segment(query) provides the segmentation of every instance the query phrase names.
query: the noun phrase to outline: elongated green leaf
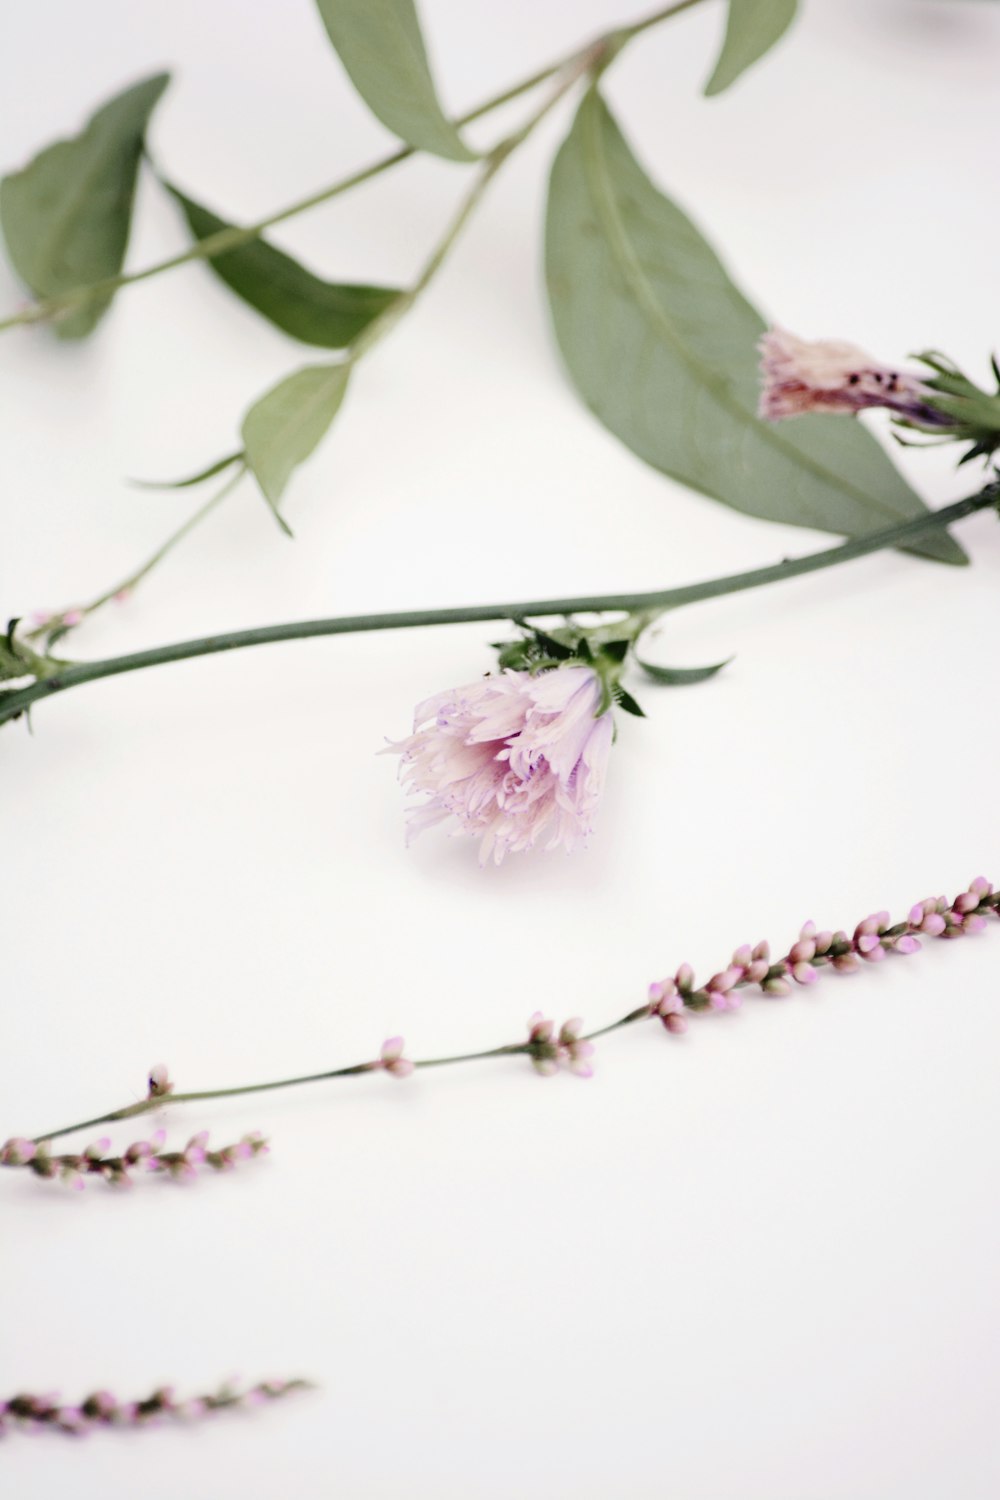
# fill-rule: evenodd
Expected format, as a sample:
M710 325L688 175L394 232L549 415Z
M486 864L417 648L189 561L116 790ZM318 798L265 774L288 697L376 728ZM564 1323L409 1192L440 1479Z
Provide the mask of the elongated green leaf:
M722 50L712 75L705 87L705 94L710 96L722 92L778 42L795 17L798 0L729 0L727 27Z
M710 679L733 661L732 657L706 667L684 668L673 668L648 662L637 657L636 662L650 678L663 685L675 686L695 684Z
M412 146L452 160L467 161L475 158L441 108L430 70L414 0L317 0L319 11L330 38L350 78L370 109L391 131Z
M632 450L656 468L747 514L846 535L860 535L927 509L895 469L872 435L852 417L822 415L772 425L757 419L758 380L756 347L765 323L736 288L699 230L646 177L595 89L585 97L552 171L547 218L546 270L555 330L570 376L595 414ZM928 556L959 563L966 556L948 536L937 535L913 548Z
M259 238L209 260L212 269L237 295L283 331L308 344L326 348L345 348L361 331L395 301L399 293L395 288L327 282L317 277L291 257ZM195 239L201 239L232 226L161 178L181 208Z
M50 297L115 276L121 268L128 239L138 168L148 119L170 78L162 73L130 87L96 112L80 135L44 149L22 170L0 181L0 222L14 269L38 298ZM93 329L111 301L111 293L57 320L54 327L61 338L81 338Z
M324 435L340 406L347 387L349 366L327 364L305 367L281 381L252 406L243 420L242 433L247 463L283 529L290 534L289 528L280 515L278 507L291 474L312 452Z
M196 473L177 480L167 481L132 479L127 481L135 487L148 490L176 490L194 487L241 461L244 457L243 451L240 450L213 462L209 465Z

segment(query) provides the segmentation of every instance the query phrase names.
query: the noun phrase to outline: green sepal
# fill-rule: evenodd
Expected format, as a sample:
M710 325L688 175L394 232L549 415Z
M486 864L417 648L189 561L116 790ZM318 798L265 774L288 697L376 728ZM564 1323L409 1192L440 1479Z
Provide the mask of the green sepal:
M728 658L722 661L705 667L675 668L650 663L636 656L636 661L638 666L653 680L663 685L672 686L690 685L710 679L731 663L734 657Z
M635 716L645 718L646 714L635 698L619 685L614 691L614 698L619 707L624 711Z

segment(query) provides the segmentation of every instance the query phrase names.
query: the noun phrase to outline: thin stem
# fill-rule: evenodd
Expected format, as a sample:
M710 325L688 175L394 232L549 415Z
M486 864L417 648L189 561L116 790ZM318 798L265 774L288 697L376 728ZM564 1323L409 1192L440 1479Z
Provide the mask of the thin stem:
M229 496L246 473L245 463L240 462L235 471L221 488L193 513L178 529L173 532L139 568L85 605L76 608L81 622L112 601L128 594L182 541ZM63 622L58 616L29 633L27 639L34 641L45 637Z
M440 269L492 180L515 149L524 141L588 68L599 53L594 48L566 69L566 76L527 122L497 145L487 158L445 232L410 289L400 296L353 341L346 352L345 363L355 366L398 322L412 307ZM89 604L74 610L73 628L110 601L131 590L229 494L247 471L244 458L227 483L159 548L142 567ZM65 622L65 613L28 634L27 639L33 641L44 638Z
M72 665L55 664L52 671L29 686L0 694L0 724L22 713L35 702L83 683L172 662L282 641L394 629L566 615L585 612L650 611L650 617L684 605L749 590L839 565L888 548L905 546L977 512L999 505L1000 481L973 495L910 521L796 559L696 583L657 591L542 599L438 609L337 617L280 624L198 638L127 655Z
M229 226L193 243L184 251L134 272L123 273L41 300L0 321L0 332L21 325L38 323L82 307L125 288L190 263L218 257L256 239L268 229L330 201L417 154L415 147L404 146L367 166L246 226ZM533 90L592 49L613 40L620 46L661 22L698 4L701 0L679 0L655 12L553 62L488 99L454 121L460 127L476 121Z
M494 178L511 155L527 138L589 68L600 54L600 49L594 48L582 53L564 68L564 77L526 122L496 145L487 155L470 188L461 200L453 217L411 287L400 296L353 341L346 354L346 362L354 366L390 331L411 308L439 271Z
M811 984L824 967L847 973L865 958L883 958L887 952L912 953L921 946L917 935L950 939L979 930L987 917L1000 917L1000 894L986 880L978 879L949 906L944 899L916 904L907 919L890 926L884 914L864 919L850 938L845 931L817 934L810 924L786 956L773 962L765 957L755 967L748 948L733 955L738 969L723 970L701 988L695 986L692 972L683 979L655 987L662 993L610 1023L586 1033L567 1035L568 1026L557 1034L550 1022L548 1037L536 1037L534 1030L528 1040L479 1051L411 1061L412 1069L424 1069L526 1054L534 1060L559 1062L561 1052L573 1059L573 1043L588 1043L643 1020L660 1016L671 1030L671 1022L686 1012L733 1008L727 997L734 990L755 987L765 994L789 992L789 978L800 984ZM273 1081L193 1092L157 1094L134 1104L32 1137L35 1145L172 1105L240 1097L380 1071L387 1065L381 1061L370 1061L350 1066ZM670 986L667 1009L662 1006Z

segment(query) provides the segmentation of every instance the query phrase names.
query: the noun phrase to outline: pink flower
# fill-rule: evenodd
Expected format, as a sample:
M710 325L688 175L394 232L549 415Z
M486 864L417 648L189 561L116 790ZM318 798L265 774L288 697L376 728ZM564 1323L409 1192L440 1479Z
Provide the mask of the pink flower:
M568 666L535 674L511 669L431 698L416 708L413 736L389 747L401 755L400 778L428 801L410 813L409 837L453 815L462 830L480 839L480 863L534 847L572 849L590 834L603 789L613 733L612 713L595 714L601 698L600 681L588 666Z
M805 341L780 328L772 328L760 340L762 385L758 415L765 420L776 421L813 412L855 413L869 407L884 407L926 425L947 427L950 420L927 403L932 390L917 377L883 365L851 343L828 340Z

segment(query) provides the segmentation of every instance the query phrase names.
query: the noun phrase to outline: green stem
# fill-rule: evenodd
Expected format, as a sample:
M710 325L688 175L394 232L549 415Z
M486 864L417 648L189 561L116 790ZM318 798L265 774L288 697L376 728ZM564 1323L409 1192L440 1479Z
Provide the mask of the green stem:
M184 251L135 272L123 273L38 301L0 322L0 332L22 325L38 323L82 307L125 288L190 263L218 257L260 237L268 229L330 201L417 154L416 147L404 146L362 169L247 226L228 226L194 243ZM472 123L538 87L582 56L613 41L618 47L663 21L698 4L701 0L676 0L644 18L597 39L589 45L555 61L490 98L454 121L458 127Z
M993 482L978 493L920 517L796 559L688 585L650 592L564 597L445 608L337 617L286 623L197 638L118 657L71 665L57 664L52 672L27 687L0 694L0 724L22 713L38 701L84 683L168 663L283 641L406 628L567 615L585 612L650 611L650 617L684 605L749 590L839 565L887 548L905 546L977 512L999 505L1000 482Z
M241 462L225 484L188 518L178 529L174 531L142 565L128 576L79 609L79 614L84 618L89 617L111 601L129 593L232 492L246 473L245 463ZM27 639L34 641L47 636L62 623L57 617L29 633Z
M528 136L602 53L596 48L582 54L565 72L565 76L544 102L526 122L490 152L451 222L410 289L399 297L353 341L346 353L345 362L354 366L383 338L412 307L441 267L494 177L512 153ZM131 590L229 494L246 472L245 458L222 489L197 511L133 574L78 611L85 619L126 590ZM50 634L64 622L61 616L29 634L26 639L37 640Z

